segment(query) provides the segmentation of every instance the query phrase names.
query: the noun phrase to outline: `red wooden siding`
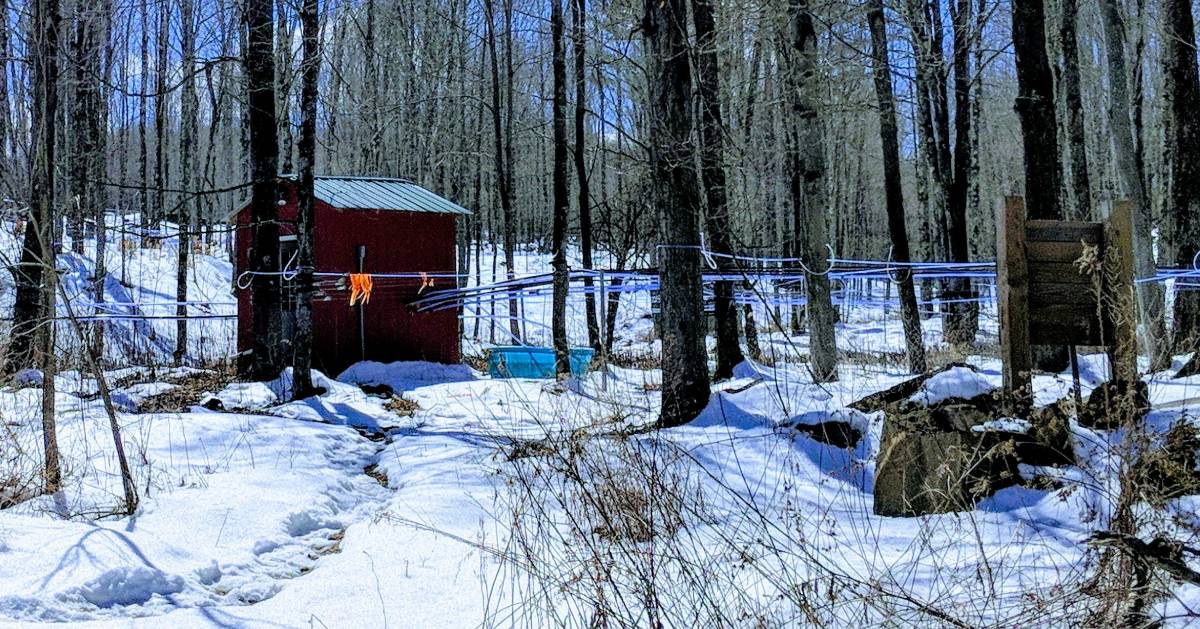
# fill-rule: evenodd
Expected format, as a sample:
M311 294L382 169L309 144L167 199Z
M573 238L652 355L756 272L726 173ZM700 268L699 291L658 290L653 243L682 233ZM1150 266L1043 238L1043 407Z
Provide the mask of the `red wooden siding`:
M420 279L406 280L376 278L371 300L364 310L365 357L360 343L358 309L349 306L349 290L321 290L313 301L314 350L313 367L333 376L362 359L379 361L418 360L457 364L460 360L458 310L417 314L408 305L419 296ZM452 273L456 270L456 216L451 214L338 209L318 200L315 210L314 237L315 268L320 274L357 272L357 247L366 245L364 272L375 274L411 272ZM252 327L251 290L238 290L238 351L248 350ZM237 215L236 274L247 269L250 242L249 213L245 208ZM291 182L286 182L287 203L280 207L281 233L292 234L296 211L295 188ZM429 290L450 287L453 281L439 278Z

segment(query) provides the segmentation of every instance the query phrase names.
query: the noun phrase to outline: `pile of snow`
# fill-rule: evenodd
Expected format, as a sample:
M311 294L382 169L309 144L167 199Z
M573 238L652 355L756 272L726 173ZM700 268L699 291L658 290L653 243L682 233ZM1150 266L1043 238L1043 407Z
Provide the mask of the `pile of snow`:
M398 393L429 384L473 381L479 377L471 368L465 365L451 365L421 361L385 363L366 361L351 366L338 377L338 381L359 385L385 385Z
M926 405L933 405L953 398L968 399L991 392L998 388L995 383L972 368L957 366L935 374L924 382L920 390L908 399Z

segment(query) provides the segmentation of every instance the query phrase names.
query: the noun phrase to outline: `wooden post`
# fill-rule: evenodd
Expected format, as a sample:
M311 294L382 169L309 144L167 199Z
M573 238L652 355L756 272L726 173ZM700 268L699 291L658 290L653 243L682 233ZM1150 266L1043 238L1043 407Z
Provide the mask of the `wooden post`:
M1133 202L1126 200L1115 202L1109 217L1105 224L1105 244L1112 250L1106 251L1106 263L1116 263L1115 273L1106 276L1111 278L1111 283L1106 287L1105 306L1110 309L1105 318L1112 323L1111 338L1106 340L1111 348L1112 378L1119 382L1132 383L1138 379L1136 330L1138 313L1133 273L1133 248L1132 225Z
M1031 408L1032 396L1031 377L1032 357L1029 333L1029 308L1028 293L1029 277L1026 244L1026 210L1023 197L1009 195L997 211L997 277L1003 386L1008 398L1020 412Z

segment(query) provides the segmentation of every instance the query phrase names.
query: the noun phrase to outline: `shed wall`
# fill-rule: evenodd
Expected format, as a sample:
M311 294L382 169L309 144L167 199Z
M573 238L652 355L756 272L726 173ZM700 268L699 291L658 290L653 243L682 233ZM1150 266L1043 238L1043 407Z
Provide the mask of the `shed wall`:
M416 314L408 305L419 297L421 280L376 278L371 300L362 310L362 338L360 342L359 308L349 306L349 289L319 289L313 304L314 347L313 366L333 377L358 360L392 361L412 360L453 363L460 361L458 310ZM456 215L374 210L342 210L319 201L315 207L314 238L315 267L318 272L346 273L358 271L358 246L366 246L363 272L374 274L414 272L453 273L456 268ZM237 290L239 318L238 351L249 349L252 330L251 290ZM248 208L237 214L237 274L248 268L250 237ZM280 206L281 234L293 234L297 206L294 187L288 185L286 205ZM453 280L437 279L425 291L449 287Z

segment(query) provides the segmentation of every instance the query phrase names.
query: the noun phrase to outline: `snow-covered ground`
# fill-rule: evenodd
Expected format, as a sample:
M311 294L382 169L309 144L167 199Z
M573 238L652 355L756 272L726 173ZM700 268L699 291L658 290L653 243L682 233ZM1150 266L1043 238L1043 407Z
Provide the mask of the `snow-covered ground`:
M0 627L55 621L95 627L383 627L574 626L598 623L676 626L720 619L737 626L940 625L952 617L970 625L1044 626L1068 623L1087 606L1078 587L1094 565L1084 540L1103 523L1112 504L1111 452L1122 435L1072 426L1072 438L1083 464L1054 471L1061 489L1005 488L968 513L889 519L872 515L873 481L883 417L849 410L849 403L911 377L891 361L843 361L836 384L814 384L800 360L780 360L773 366L743 363L735 379L716 385L708 408L689 425L653 432L640 431L658 415L661 373L654 369L613 368L561 386L544 381L492 379L465 366L361 363L334 378L317 378L327 393L301 402L287 402L290 373L271 383L224 383L199 391L189 382L219 382L204 371L131 368L108 373L142 503L134 517L108 515L121 504L121 484L106 416L93 379L74 371L57 376L58 429L65 470L64 491L0 509ZM33 372L0 390L0 488L35 477L41 460L41 390ZM902 331L887 313L848 308L839 327L839 345L869 354L902 351ZM1152 378L1150 426L1160 431L1200 410L1200 378L1175 379ZM1001 383L995 358L969 356L978 371L955 370L931 380L913 397L927 401L987 392ZM173 299L173 253L168 246L127 258L128 290ZM635 294L624 306L616 346L629 353L654 354L647 296ZM230 267L220 255L198 260L195 294L232 301ZM845 421L865 436L850 450L818 442L801 427L829 420ZM1156 611L1186 625L1182 614L1200 604L1200 589L1174 585ZM1070 375L1037 375L1034 386L1041 405L1070 394ZM762 339L783 357L804 355L807 339L775 331ZM1085 394L1104 379L1104 357L1085 356L1081 368ZM175 391L189 401L171 412L138 412L157 395ZM1195 522L1196 499L1182 497L1168 507L1182 528ZM527 320L549 322L548 306L534 298L524 305ZM542 257L523 255L521 272L545 268ZM925 332L931 344L940 336L935 319ZM994 317L984 316L985 339L995 331ZM468 354L487 344L471 339Z

